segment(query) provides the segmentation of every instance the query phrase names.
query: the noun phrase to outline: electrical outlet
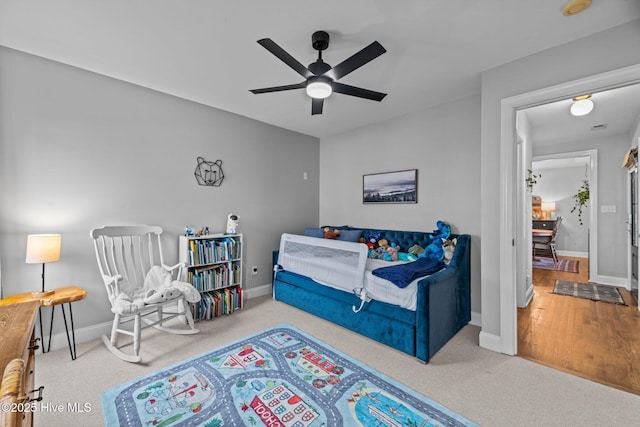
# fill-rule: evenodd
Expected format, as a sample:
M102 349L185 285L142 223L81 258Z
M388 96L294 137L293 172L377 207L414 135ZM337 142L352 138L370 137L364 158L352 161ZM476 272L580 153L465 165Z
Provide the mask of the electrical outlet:
M252 269L252 275L254 275L254 276L258 274L258 268L257 266L253 266Z

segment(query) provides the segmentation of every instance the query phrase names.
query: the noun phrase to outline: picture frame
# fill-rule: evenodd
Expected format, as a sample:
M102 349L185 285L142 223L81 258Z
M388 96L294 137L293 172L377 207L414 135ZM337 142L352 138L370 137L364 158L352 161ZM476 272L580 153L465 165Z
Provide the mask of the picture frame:
M363 204L413 204L417 203L417 193L418 173L417 169L396 171L363 175Z

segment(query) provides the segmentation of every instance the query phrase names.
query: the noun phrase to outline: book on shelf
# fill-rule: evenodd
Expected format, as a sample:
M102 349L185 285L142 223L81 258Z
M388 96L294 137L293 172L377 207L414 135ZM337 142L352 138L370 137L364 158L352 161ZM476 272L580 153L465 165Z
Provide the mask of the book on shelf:
M230 235L220 234L199 236L180 236L180 261L186 265L181 279L192 284L201 293L201 301L191 305L191 310L194 320L209 320L226 314L230 314L242 308L243 304L242 275L242 234L236 234Z

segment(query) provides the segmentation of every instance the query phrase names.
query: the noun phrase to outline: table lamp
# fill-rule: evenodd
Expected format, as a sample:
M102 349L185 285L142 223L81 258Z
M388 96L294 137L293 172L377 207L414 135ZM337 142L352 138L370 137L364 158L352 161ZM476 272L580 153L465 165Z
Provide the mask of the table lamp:
M56 292L52 290L45 291L45 265L46 263L59 261L60 257L61 239L61 235L57 234L34 234L28 235L26 251L26 263L42 263L42 292L32 292L32 296L35 298L47 296Z
M542 202L541 205L541 210L543 213L545 218L543 219L551 219L551 212L555 211L556 210L556 206L555 202Z

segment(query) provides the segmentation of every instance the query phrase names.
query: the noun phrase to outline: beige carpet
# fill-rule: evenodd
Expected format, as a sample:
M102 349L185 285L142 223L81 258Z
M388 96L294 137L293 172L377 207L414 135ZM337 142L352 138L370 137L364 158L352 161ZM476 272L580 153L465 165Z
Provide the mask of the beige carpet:
M36 356L36 386L45 385L43 406L52 408L63 407L63 412L38 412L35 416L35 426L102 426L100 394L103 390L204 352L283 322L291 324L483 426L509 426L636 425L640 397L576 377L515 357L506 356L478 347L479 327L467 326L442 349L426 365L404 354L267 297L248 301L244 310L213 321L197 323L202 333L190 336L176 336L149 329L143 332L142 364L131 364L121 361L111 354L98 339L78 346L78 359L72 362L67 348ZM69 412L69 405L81 409L85 412Z

